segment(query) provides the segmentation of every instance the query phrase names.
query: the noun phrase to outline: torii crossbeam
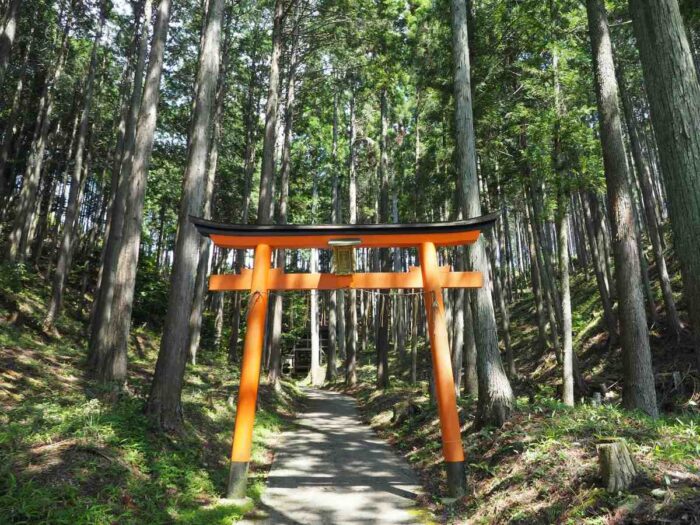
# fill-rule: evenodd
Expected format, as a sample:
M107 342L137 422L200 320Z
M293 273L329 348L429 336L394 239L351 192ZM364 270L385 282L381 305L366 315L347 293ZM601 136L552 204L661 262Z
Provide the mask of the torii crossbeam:
M442 288L479 288L484 284L480 272L452 272L449 267L439 267L435 247L466 245L476 242L481 230L492 225L500 214L496 214L455 222L412 224L333 225L229 225L191 217L192 222L201 234L208 237L219 247L237 249L255 249L253 270L244 270L238 275L211 275L208 288L213 291L250 291L251 297L248 314L232 448L227 496L232 499L245 497L248 465L251 456L252 438L267 312L269 290L402 289L423 289L425 302L442 440L450 496L457 497L465 493L464 451L462 445L442 293ZM366 248L414 247L418 249L421 269L411 268L408 272L388 273L352 273L348 275L329 274L287 273L280 269L271 269L272 249L328 249L339 245Z

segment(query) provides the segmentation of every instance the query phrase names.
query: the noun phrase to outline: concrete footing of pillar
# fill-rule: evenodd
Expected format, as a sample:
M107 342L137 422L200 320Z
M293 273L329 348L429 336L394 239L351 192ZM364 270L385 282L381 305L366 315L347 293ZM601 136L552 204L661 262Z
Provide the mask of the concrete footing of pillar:
M465 461L445 461L447 476L448 494L450 498L462 498L466 493L466 480Z
M234 499L242 499L246 497L247 480L248 462L241 462L231 461L228 483L227 494L227 498Z

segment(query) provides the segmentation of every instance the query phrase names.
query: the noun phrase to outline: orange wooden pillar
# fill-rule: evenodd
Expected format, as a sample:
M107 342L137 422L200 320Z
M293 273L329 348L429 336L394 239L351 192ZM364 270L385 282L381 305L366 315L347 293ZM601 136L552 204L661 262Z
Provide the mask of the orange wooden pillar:
M425 302L431 348L432 361L439 413L443 446L443 454L446 465L449 496L460 497L466 493L466 484L464 454L462 445L460 424L457 409L455 387L451 362L440 275L435 246L432 242L424 242L419 247L419 251L423 281Z
M247 326L242 361L237 408L233 438L227 496L231 498L244 498L246 494L246 483L248 466L251 455L253 429L265 332L268 298L268 281L271 262L271 250L268 244L259 244L255 249L254 262L248 309Z

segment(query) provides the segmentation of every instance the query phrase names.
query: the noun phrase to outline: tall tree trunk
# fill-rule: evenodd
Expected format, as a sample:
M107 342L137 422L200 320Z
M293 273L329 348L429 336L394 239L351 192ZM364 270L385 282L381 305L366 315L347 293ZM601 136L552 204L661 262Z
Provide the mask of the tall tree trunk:
M493 292L501 314L501 327L503 334L506 359L507 374L510 379L514 379L517 375L517 371L515 365L513 351L510 338L510 315L506 300L502 276L500 274L503 270L498 268L496 259L497 253L497 239L493 232L489 232L487 235L491 244L491 268L493 276Z
M461 385L465 360L464 356L465 312L466 292L463 288L454 290L453 313L453 330L451 342L452 358L452 368L456 397L460 398ZM455 266L460 271L464 269L464 256L462 247L455 247L455 253L456 257Z
M355 161L356 124L355 107L355 94L353 89L350 100L349 117L350 123L349 134L349 153L348 157L349 185L348 189L349 219L350 224L357 224L357 179ZM346 359L346 384L353 387L357 381L356 367L357 365L358 321L357 310L357 291L352 288L349 292L349 321L348 330L350 335Z
M323 376L320 361L321 354L319 328L319 293L317 289L311 290L310 305L311 357L311 369L310 373L312 386L320 386L323 382ZM312 204L312 220L315 221L317 211L318 195L318 173L314 171L313 181ZM314 273L318 272L319 254L319 249L311 249L310 265L309 272Z
M624 378L623 401L625 407L639 409L654 417L658 416L646 316L641 288L641 273L637 249L637 241L632 208L631 192L628 183L627 168L618 101L618 90L607 18L602 0L587 0L587 8L596 77L596 91L600 116L600 131L607 185L609 209L613 231L613 248L619 303Z
M575 402L574 395L574 384L572 322L571 297L569 271L568 212L568 195L560 195L557 222L559 253L559 267L561 286L563 327L562 348L563 390L563 401L565 405L573 406Z
M254 173L258 134L257 128L259 108L257 93L259 60L257 52L259 30L254 41L252 62L246 96L245 123L244 170L244 186L241 221L244 225L249 222L252 181ZM241 293L235 291L231 308L231 330L228 345L228 360L232 363L237 360L238 337L240 332L241 308L242 300ZM237 250L235 257L235 268L238 273L243 266L245 255L245 250Z
M10 60L10 54L15 38L16 33L19 8L21 4L21 0L10 0L8 5L3 26L0 32L0 85L2 85L4 79L4 75Z
M29 157L24 175L23 183L16 209L15 219L10 234L10 243L8 258L10 262L24 262L30 242L30 231L34 218L36 201L46 146L48 141L49 130L54 104L54 94L57 84L63 73L69 45L69 34L73 19L72 15L73 1L70 5L71 12L67 13L63 32L52 72L48 74L42 92Z
M391 184L388 163L388 110L387 89L383 88L380 94L380 150L379 173L379 204L378 223L388 223L390 207L389 196ZM378 298L376 339L377 343L377 388L389 388L389 362L388 358L389 346L390 301L387 294L381 293ZM391 270L391 256L388 249L379 249L380 255L380 271L387 272Z
M273 45L270 61L269 84L268 94L265 112L266 116L262 158L262 166L258 207L258 224L270 224L272 220L272 190L274 181L275 161L275 146L278 115L279 87L280 82L279 65L282 50L283 28L283 22L285 7L283 0L275 0L272 41Z
M472 310L471 291L465 291L464 314L464 367L465 373L464 381L465 393L470 396L476 398L479 392L479 385L477 369L477 351L475 339L474 324Z
M543 288L541 280L541 272L538 255L535 244L534 224L529 210L529 206L525 206L527 222L525 226L527 241L531 263L530 268L532 285L535 302L535 308L538 330L538 347L541 352L545 352L547 348L547 336L545 311L543 293Z
M156 124L160 82L163 66L163 58L170 17L171 0L159 0L143 94L137 121L134 151L131 163L130 175L125 182L125 202L129 204L125 211L121 242L116 257L115 279L112 306L109 321L104 328L104 350L100 353L96 365L96 375L103 382L113 381L122 382L126 380L127 353L134 294L136 273L138 262L146 182L153 144Z
M151 13L151 0L145 0L136 62L128 109L124 126L124 138L119 161L114 162L112 176L112 186L116 188L111 207L109 222L109 231L103 249L98 291L92 309L88 354L89 366L96 375L103 377L105 381L110 381L113 376L112 370L119 369L119 375L126 372L126 361L109 352L109 332L112 328L111 321L112 311L115 300L116 274L119 257L122 248L127 199L132 181L134 153L136 142L137 127L142 98L144 72L148 51L148 30Z
M59 255L53 279L51 296L43 322L43 330L48 331L53 330L55 321L60 313L62 307L64 290L67 276L70 270L74 243L75 229L83 188L87 174L83 175L83 167L92 99L97 66L97 53L102 35L107 14L108 4L103 1L100 10L100 17L98 29L94 39L92 53L86 83L83 107L81 113L76 149L74 166L61 243L59 249Z
M644 213L646 217L648 235L651 242L660 286L664 302L668 324L678 340L682 328L672 291L671 282L664 254L663 240L657 217L654 191L651 171L643 150L634 114L634 109L626 88L623 70L618 64L617 72L627 128L633 155L633 159L642 196Z
M203 213L203 218L211 220L213 201L213 196L218 164L218 143L220 138L226 91L226 85L225 81L230 47L231 19L230 15L221 15L226 18L225 39L223 44L222 59L218 81L212 118L212 127L207 158ZM187 353L194 365L200 344L204 308L212 250L211 244L205 237L199 237L199 258L195 283L195 290L190 321L190 329ZM220 340L223 318L223 302L222 291L215 294L217 305L215 324L215 335L214 348L218 348L218 344ZM203 37L207 34L203 29ZM161 219L161 231L163 222Z
M190 216L201 216L213 188L213 180L207 181L207 166L212 138L212 123L215 117L215 104L220 67L220 45L224 0L209 0L197 76L194 112L189 146L187 166L185 170L173 266L170 278L170 291L161 344L146 411L164 429L178 428L182 417L180 400L184 377L190 328L192 324L193 304L200 245L199 235L190 220Z
M501 425L509 418L514 400L510 383L503 368L498 347L495 315L490 288L490 275L483 238L468 248L469 268L483 273L484 286L473 294L473 315L475 339L477 350L477 363L479 390L477 417L480 423ZM476 157L471 94L470 65L466 5L462 0L452 0L452 46L454 65L454 84L456 141L459 194L463 217L467 219L481 215L481 208L476 167Z
M127 60L124 64L120 82L119 94L120 106L119 117L115 124L117 131L115 145L111 152L111 163L109 192L105 199L106 216L104 222L103 235L106 240L101 251L95 289L97 293L91 306L90 321L88 329L89 338L88 355L91 360L93 346L95 325L99 307L103 306L102 295L102 285L105 268L105 262L107 254L106 246L113 234L113 228L114 206L120 182L120 175L126 143L127 126L130 121L133 129L138 111L136 107L134 118L130 118L132 106L133 88L131 84L132 73L136 71L132 60ZM133 39L128 54L129 58L136 56L136 65L141 65L141 85L142 83L143 69L147 52L147 42L148 20L142 21L146 0L141 0L134 9L133 32ZM141 50L140 45L141 41L145 49ZM139 88L138 96L140 101L141 92ZM150 14L150 0L148 6Z
M566 109L562 99L558 62L558 50L555 50L553 60L555 109L556 113L554 128L553 168L556 175L557 193L557 224L559 267L561 294L560 300L557 305L561 312L562 347L561 356L563 389L562 400L565 405L573 406L575 402L574 395L573 364L573 346L571 297L569 271L569 249L568 228L569 212L568 205L569 197L565 188L566 184L566 158L562 148L561 125L562 120L566 115Z
M16 85L8 118L3 137L2 148L0 151L0 206L4 206L5 200L11 191L10 182L11 178L7 176L7 171L8 164L15 140L18 135L18 131L21 127L20 123L25 117L20 118L20 112L23 92L29 68L29 58L34 41L33 37L34 33L34 28L27 44L23 54L22 63L18 80Z
M579 197L584 215L584 220L587 232L596 279L603 308L605 323L610 337L609 346L613 346L617 340L618 334L617 317L614 312L610 295L604 267L604 255L600 253L598 244L596 237L588 196L579 194Z
M293 136L296 71L296 37L291 41L290 60L287 82L287 90L285 104L284 141L282 154L281 175L279 194L278 224L286 224L288 219L288 199L291 174L291 151ZM268 381L277 388L281 373L281 342L283 311L283 297L279 293L274 296L271 341L271 354ZM276 250L276 267L285 270L286 250ZM298 32L295 25L295 33L298 37Z
M326 381L333 381L337 374L337 362L338 348L339 344L344 343L344 308L340 308L339 301L342 291L331 290L330 294L329 317L329 338L326 375ZM340 214L339 193L339 167L337 161L338 123L338 94L334 93L332 141L332 168L333 172L332 179L331 214L331 222L338 224ZM341 335L338 329L342 323L343 329L343 334Z

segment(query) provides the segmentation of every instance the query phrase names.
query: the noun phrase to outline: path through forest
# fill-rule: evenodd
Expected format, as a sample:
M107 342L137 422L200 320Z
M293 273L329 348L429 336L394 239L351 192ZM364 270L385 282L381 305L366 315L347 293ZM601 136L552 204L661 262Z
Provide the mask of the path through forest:
M269 485L264 494L261 507L268 516L261 520L249 520L243 523L298 524L310 525L321 524L413 524L421 522L415 505L415 498L419 490L417 478L405 463L397 457L386 443L377 437L369 427L361 422L353 398L329 391L309 390L307 406L294 428L283 435L269 475Z

